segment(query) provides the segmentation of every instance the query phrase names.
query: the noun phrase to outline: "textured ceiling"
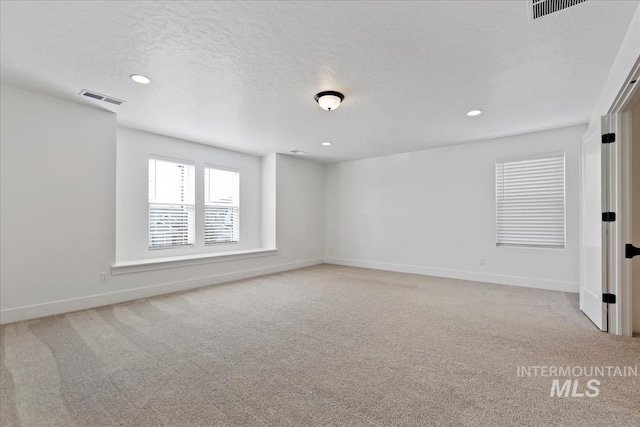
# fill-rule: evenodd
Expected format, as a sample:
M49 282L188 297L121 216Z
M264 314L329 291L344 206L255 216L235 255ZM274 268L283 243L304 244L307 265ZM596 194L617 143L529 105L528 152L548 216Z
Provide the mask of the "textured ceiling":
M321 163L391 154L587 122L638 2L634 1L589 1L529 23L526 7L530 1L495 1L401 2L108 2L8 1L1 2L1 69L3 82L115 111L122 125L259 155L301 149ZM319 109L312 96L321 90L340 90L347 96L342 106L332 113ZM78 92L85 88L128 101L118 107L79 97ZM145 87L129 81L128 75L141 72L154 81ZM466 111L478 108L486 112L477 118L467 118ZM323 141L333 142L331 148L319 145Z

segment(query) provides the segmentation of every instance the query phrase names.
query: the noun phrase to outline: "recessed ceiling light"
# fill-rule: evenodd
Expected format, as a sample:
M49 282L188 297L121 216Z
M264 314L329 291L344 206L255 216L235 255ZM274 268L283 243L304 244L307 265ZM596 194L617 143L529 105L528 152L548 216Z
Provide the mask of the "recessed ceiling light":
M137 74L132 74L133 75L130 75L131 80L132 80L137 83L142 84L147 84L151 83L151 79L143 75Z
M481 110L472 110L468 112L467 111L467 116L474 117L472 116L477 116L483 113L482 112Z
M330 142L322 142L321 145L326 146L330 146L333 144Z

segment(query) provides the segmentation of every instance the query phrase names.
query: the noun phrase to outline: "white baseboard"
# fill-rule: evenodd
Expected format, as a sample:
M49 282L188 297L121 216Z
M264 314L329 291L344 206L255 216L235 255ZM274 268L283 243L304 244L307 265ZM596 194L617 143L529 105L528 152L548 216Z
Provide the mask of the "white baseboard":
M10 323L119 303L181 291L270 274L325 263L425 275L493 283L567 292L578 292L578 283L574 282L555 281L535 278L479 273L390 263L334 258L317 258L259 268L197 278L184 281L173 282L71 299L18 307L0 310L0 324Z
M340 258L325 258L324 262L330 264L358 267L399 272L431 276L442 277L499 284L575 293L579 292L579 286L578 282L573 282L559 281L526 277L512 276L472 272L456 270L442 269L418 266L369 261L344 259Z
M125 290L45 303L0 310L0 324L10 323L92 308L150 297L207 286L269 274L306 267L323 263L323 258L317 258L259 268L203 277L181 281L160 284Z

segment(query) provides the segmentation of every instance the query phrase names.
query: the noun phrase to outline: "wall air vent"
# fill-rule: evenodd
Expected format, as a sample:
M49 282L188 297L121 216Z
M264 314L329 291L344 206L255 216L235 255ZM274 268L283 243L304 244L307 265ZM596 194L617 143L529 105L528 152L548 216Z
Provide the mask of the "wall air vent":
M532 18L537 19L542 17L559 11L586 1L588 0L527 0L532 2Z
M109 103L116 105L120 105L126 101L122 100L104 95L84 89L80 92L80 96L81 95L91 98Z

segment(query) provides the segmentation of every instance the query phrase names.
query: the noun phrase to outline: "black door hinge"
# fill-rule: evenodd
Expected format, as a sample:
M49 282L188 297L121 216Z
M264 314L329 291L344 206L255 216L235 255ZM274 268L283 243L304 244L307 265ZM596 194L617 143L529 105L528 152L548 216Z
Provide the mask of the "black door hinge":
M615 133L608 133L602 135L602 143L605 144L611 143L615 142L616 138L616 137Z
M615 304L616 302L616 296L615 294L607 293L603 293L603 303Z
M616 216L615 212L603 212L602 215L602 221L605 222L615 222L616 220Z

